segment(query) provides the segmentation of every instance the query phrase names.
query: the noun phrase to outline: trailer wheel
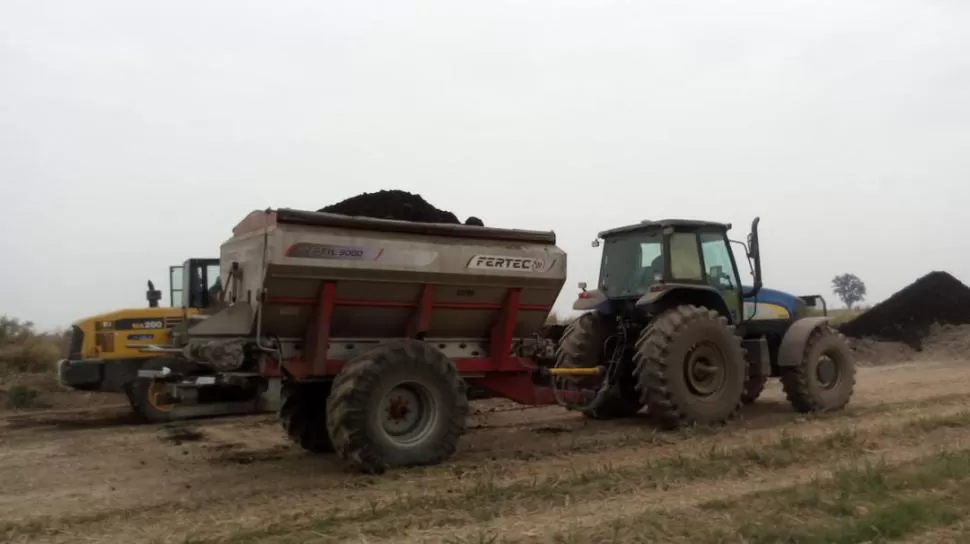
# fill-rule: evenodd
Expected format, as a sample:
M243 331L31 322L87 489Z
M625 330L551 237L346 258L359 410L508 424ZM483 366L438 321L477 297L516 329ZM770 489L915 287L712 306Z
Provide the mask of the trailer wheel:
M333 389L327 401L327 427L336 452L358 470L369 473L381 473L389 468L420 466L440 463L456 451L459 438L464 432L469 408L465 383L459 376L453 364L443 353L422 341L409 339L389 343L375 348L347 362L333 383Z
M763 391L767 381L767 376L755 374L749 376L745 382L742 397L743 404L753 404L760 396Z
M854 391L855 379L855 366L850 349L842 336L829 326L823 325L812 332L804 348L802 359L796 366L782 368L782 384L788 400L796 410L802 413L832 411L842 409L849 401Z
M698 424L720 424L732 419L740 409L745 377L745 362L740 340L725 318L712 309L690 305L682 305L661 313L642 332L636 344L636 375L642 400L648 407L648 411L656 416L665 428L674 428Z
M600 316L593 311L582 315L570 323L563 333L556 350L556 368L585 368L596 367L604 362L604 344L610 333L609 324ZM580 410L583 415L592 419L613 419L633 416L644 406L632 382L621 378L620 383L610 388L600 406ZM602 378L570 378L577 386L598 389Z
M326 401L331 389L331 382L298 383L288 382L282 385L280 393L280 404L278 415L281 424L289 439L304 449L313 453L327 453L334 451L327 429L326 412Z

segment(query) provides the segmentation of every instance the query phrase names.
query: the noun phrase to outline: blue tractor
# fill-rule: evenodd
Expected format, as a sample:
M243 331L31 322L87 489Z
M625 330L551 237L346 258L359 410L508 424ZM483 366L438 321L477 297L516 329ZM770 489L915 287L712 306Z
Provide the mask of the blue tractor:
M603 245L598 287L587 291L585 283L573 309L586 312L567 326L557 345L555 366L551 372L555 390L583 394L559 395L561 403L592 418L602 419L631 416L644 407L667 428L727 422L737 414L743 404L755 401L769 377L779 377L790 404L800 413L839 410L848 403L855 386L855 367L851 351L844 338L813 308L826 305L819 295L800 297L763 287L756 217L746 243L734 242L743 247L754 278L753 286L743 287L728 234L731 224L681 219L647 221L601 232L594 246Z

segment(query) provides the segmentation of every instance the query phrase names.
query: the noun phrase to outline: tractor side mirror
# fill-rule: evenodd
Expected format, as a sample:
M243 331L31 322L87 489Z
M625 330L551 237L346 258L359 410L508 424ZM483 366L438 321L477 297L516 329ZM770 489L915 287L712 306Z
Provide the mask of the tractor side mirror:
M709 279L719 285L724 276L723 267L724 266L718 265L711 267L708 275Z
M751 297L757 294L760 290L763 284L762 279L762 274L760 256L760 248L758 232L758 225L760 221L760 217L755 217L751 225L751 230L748 236L748 246L749 258L753 265L754 277L754 284L752 288L745 296Z
M579 281L578 286L584 293L587 289L587 285L588 286L587 282L580 282Z
M755 217L751 225L751 230L747 238L748 245L753 256L759 256L760 252L758 230L758 226L760 222L760 217Z
M594 239L591 243L591 247L596 248L600 246L600 240L598 239Z

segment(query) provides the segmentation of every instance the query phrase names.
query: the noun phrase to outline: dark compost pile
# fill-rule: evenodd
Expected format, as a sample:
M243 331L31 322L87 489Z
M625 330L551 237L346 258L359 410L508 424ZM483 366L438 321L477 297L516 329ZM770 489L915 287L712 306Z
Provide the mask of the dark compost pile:
M934 323L955 325L970 324L970 288L948 273L940 271L934 271L922 277L855 318L839 326L839 331L848 336L856 338L868 337L883 340L901 342L918 351L922 349L922 344Z

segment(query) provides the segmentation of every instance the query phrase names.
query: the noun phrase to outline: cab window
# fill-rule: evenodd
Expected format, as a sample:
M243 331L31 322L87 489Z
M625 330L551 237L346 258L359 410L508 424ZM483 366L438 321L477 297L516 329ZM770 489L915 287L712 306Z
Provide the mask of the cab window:
M696 233L685 233L675 232L670 237L670 259L671 273L674 280L704 281L704 274L701 264L700 254L698 248L698 239Z
M734 290L738 288L739 282L732 261L727 239L722 233L702 233L700 237L703 256L709 283L720 290Z
M170 303L171 307L176 308L182 307L184 302L183 273L183 266L172 266L170 269Z

